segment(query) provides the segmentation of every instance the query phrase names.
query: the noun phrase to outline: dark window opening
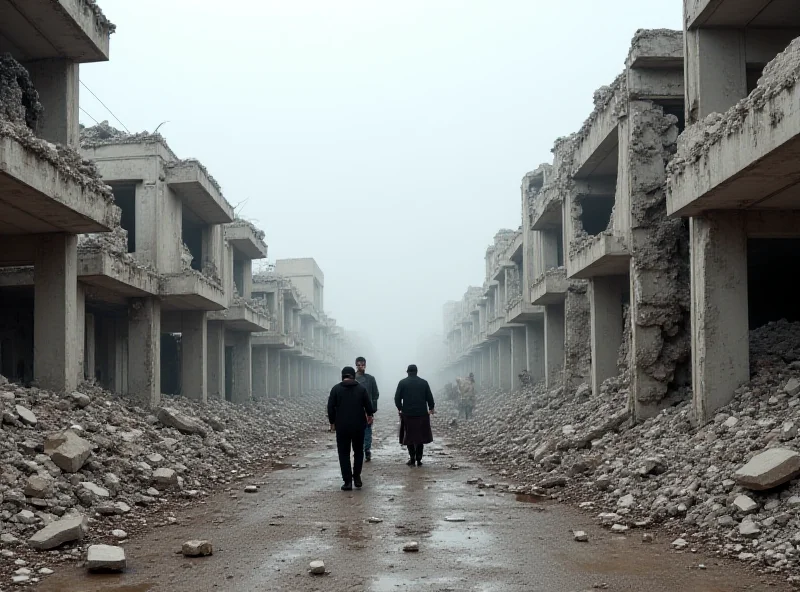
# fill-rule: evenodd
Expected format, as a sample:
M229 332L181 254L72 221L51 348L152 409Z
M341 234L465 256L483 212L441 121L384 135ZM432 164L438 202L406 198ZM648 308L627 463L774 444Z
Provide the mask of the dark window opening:
M182 240L189 250L193 258L191 264L191 268L201 272L203 267L202 256L203 232L203 227L200 225L187 220L185 215L182 222Z
M774 321L785 319L790 322L800 321L800 304L794 292L787 288L787 278L796 277L800 272L800 239L749 239L747 246L747 276L749 329L754 329Z
M662 107L664 114L674 115L678 120L676 125L680 134L685 130L686 124L685 102L681 100L672 100L670 101L660 101L656 103Z
M746 80L747 90L748 96L757 86L758 80L762 75L764 67L759 65L748 64L746 70Z
M579 197L579 204L581 209L580 220L583 230L590 235L597 235L608 229L615 201L614 195L592 195Z
M15 379L14 372L12 341L8 338L4 338L0 343L0 375L12 380Z
M276 313L275 302L275 292L267 292L266 295L267 308L273 315Z
M171 333L161 334L161 350L160 354L161 362L161 392L165 394L176 395L180 393L182 381L181 378L181 347L180 334Z
M234 348L231 346L225 346L225 398L228 402L232 400L233 382L233 362Z
M120 208L121 212L120 226L127 232L127 249L130 254L136 251L136 219L135 198L136 186L133 184L114 185L113 190L115 203Z
M234 259L233 273L233 277L234 283L236 287L237 293L241 296L245 296L244 291L244 262L238 259Z

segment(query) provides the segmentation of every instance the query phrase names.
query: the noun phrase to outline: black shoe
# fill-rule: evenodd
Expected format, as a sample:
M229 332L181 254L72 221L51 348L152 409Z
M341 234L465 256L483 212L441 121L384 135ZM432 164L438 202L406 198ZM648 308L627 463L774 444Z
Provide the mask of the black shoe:
M355 477L354 478L354 484L356 488L361 488L362 486L362 481L360 477L361 476L357 476Z
M422 462L421 460L417 460L416 463L417 466L420 467L421 467L423 463Z
M351 482L346 482L341 486L341 490L344 491L350 491L354 488L353 487Z
M415 462L415 461L412 457L406 464L409 466L414 466Z
M371 453L369 452L365 452L365 462L370 462L371 460Z

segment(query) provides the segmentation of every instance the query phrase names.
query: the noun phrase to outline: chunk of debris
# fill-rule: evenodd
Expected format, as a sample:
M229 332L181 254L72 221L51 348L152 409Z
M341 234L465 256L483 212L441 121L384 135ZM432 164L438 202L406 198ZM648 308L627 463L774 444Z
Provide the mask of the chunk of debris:
M408 542L410 543L406 543L403 547L403 551L406 552L418 552L420 547L418 542Z
M99 544L89 546L86 558L86 566L89 571L105 571L116 572L123 571L126 567L126 561L125 552L123 547Z
M82 515L77 515L52 522L34 534L28 541L29 546L38 550L48 550L56 548L65 543L82 540L88 530L88 521L86 517Z
M80 470L91 454L92 448L92 443L78 436L73 430L65 430L48 438L45 442L44 450L51 458L54 463L63 471L69 473L75 473Z
M210 540L190 540L183 543L181 551L185 557L193 557L208 556L213 554L213 548Z
M588 542L589 538L587 532L578 530L573 532L573 536L575 541L580 542Z
M800 475L800 453L784 448L771 448L760 453L735 472L733 478L740 485L749 489L758 491L772 489L789 481Z
M323 561L320 560L310 561L309 568L309 572L313 575L321 575L325 574L326 569Z

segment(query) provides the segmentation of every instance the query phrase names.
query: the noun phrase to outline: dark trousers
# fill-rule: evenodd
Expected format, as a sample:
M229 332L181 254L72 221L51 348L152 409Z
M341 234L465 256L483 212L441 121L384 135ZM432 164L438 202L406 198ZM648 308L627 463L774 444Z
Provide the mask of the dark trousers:
M342 477L344 482L348 483L352 481L353 477L360 477L364 458L364 431L362 427L361 429L336 431L336 436L337 446ZM352 448L353 454L353 463L351 467L350 454Z
M471 405L464 405L464 407L465 419L469 419L472 412L473 406Z
M410 458L414 460L419 461L422 459L424 447L424 444L419 444L415 445L406 445L409 452Z

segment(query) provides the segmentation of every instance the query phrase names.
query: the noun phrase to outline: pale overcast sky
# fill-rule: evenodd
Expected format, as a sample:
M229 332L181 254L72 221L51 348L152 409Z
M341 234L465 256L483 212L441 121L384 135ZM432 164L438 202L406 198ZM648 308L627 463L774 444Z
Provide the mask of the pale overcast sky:
M118 28L111 40L111 62L82 66L81 78L131 131L152 130L167 119L161 130L179 157L198 157L221 184L226 198L234 205L247 200L240 212L266 232L270 259L313 256L325 274L325 307L341 325L367 335L373 347L369 361L387 397L409 362L417 362L422 376L434 370L416 357L419 340L430 341L440 334L442 303L460 298L468 285L483 283L485 250L498 228L517 228L521 222L520 182L523 174L549 159L554 139L577 130L591 110L593 90L612 81L622 69L631 39L637 28L681 28L681 2L629 0L405 0L239 0L234 3L203 0L100 0L101 7ZM81 106L93 117L120 127L96 99L82 89ZM82 113L83 124L94 123Z

